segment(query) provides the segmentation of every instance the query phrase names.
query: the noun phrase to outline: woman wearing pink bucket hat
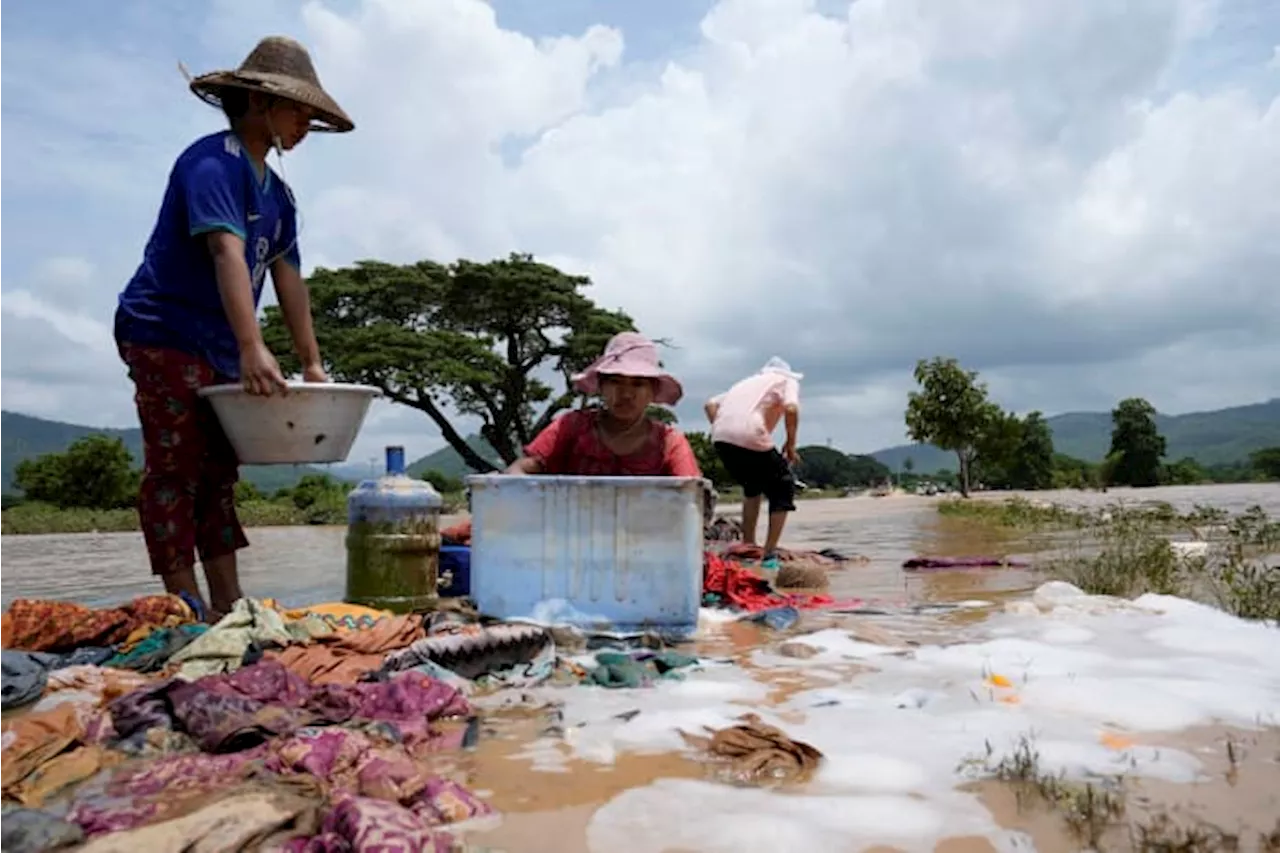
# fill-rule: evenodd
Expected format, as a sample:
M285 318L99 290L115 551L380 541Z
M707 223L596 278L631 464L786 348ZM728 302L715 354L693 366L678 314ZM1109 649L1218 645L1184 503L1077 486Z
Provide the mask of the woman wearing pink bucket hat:
M575 389L587 395L600 395L603 407L570 411L553 422L525 448L525 455L510 466L507 473L596 476L653 476L698 477L703 476L687 439L678 429L646 416L650 404L675 405L684 394L680 383L661 367L655 343L635 332L623 332L610 339L604 354L573 379Z

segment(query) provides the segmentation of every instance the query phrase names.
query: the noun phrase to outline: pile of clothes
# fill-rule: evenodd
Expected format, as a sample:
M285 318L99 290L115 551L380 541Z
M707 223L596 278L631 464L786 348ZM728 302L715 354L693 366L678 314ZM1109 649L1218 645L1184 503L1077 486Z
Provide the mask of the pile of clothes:
M718 518L714 523L719 539L704 553L703 586L703 606L719 607L754 613L781 608L816 609L859 605L863 602L838 601L829 595L803 592L781 592L785 589L826 589L828 573L855 562L865 562L865 557L850 558L832 549L817 551L778 549L779 569L769 577L758 568L764 554L761 547L730 540L731 522Z
M445 851L459 849L450 825L489 813L490 807L456 779L439 773L434 756L472 744L479 725L469 698L476 691L547 684L641 687L678 675L698 660L666 650L617 648L577 659L556 644L564 635L536 625L484 620L464 603L441 601L441 609L425 614L399 615L340 603L290 610L271 600L242 599L228 615L212 626L200 624L181 598L149 595L116 608L93 609L69 602L16 600L3 618L3 705L7 713L3 723L3 850L30 853L74 845L93 851L267 849L309 853L368 850Z

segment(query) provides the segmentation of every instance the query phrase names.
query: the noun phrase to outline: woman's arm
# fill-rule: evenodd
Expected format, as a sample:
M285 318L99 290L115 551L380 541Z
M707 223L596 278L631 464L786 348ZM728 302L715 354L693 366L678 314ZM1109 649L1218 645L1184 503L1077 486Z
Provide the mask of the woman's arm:
M699 478L703 476L695 454L685 435L679 430L673 427L668 427L665 442L662 476Z
M297 267L287 257L276 258L271 267L271 274L283 318L293 340L295 351L301 363L304 380L322 382L328 380L321 364L320 354L314 331L308 288Z
M536 475L543 472L543 463L539 460L530 456L522 456L513 463L506 469L505 473L509 475Z
M724 395L718 395L709 399L704 406L704 411L709 423L714 424L720 408Z

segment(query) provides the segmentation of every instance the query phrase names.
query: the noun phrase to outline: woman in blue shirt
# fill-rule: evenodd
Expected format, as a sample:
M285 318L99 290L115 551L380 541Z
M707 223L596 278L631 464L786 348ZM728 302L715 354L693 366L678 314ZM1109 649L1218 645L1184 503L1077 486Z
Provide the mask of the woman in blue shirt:
M234 492L239 462L211 408L196 392L206 385L240 381L251 394L270 395L286 386L280 368L263 341L256 314L268 271L307 381L327 382L314 334L307 287L301 275L295 203L288 186L265 162L269 149L292 150L311 130L352 131L354 123L322 88L306 48L289 38L263 38L237 70L209 73L190 81L193 93L224 111L231 128L197 140L176 159L141 265L119 297L114 336L136 390L135 398L144 438L145 464L138 505L151 565L169 592L182 595L205 609L193 568L197 552L209 587L211 620L226 612L241 597L235 553L248 544L235 510Z

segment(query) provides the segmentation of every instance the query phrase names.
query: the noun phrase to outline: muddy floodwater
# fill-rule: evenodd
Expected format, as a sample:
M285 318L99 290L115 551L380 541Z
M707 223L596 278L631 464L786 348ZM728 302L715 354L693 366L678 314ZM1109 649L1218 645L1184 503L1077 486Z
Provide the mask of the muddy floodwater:
M961 521L938 517L935 498L895 496L803 501L789 524L784 544L794 547L828 547L869 558L867 564L833 578L833 593L868 598L909 598L930 601L964 598L982 592L1007 593L1025 589L1029 582L1024 573L1000 571L948 573L908 576L899 566L912 555L958 556L970 554L1016 555L1025 544ZM96 606L156 591L156 584L149 574L144 543L139 533L4 536L0 541L4 608L15 597L71 599ZM344 527L286 527L248 529L251 547L241 553L242 587L252 596L277 598L291 605L341 599L344 589ZM1280 484L1252 484L1130 490L1114 489L1105 494L1073 491L1023 493L1029 499L1085 506L1117 502L1166 501L1185 512L1200 503L1238 512L1256 503L1275 516L1280 514ZM977 499L1001 500L1010 493L991 493ZM720 511L731 513L737 508L725 505Z
M991 782L943 785L977 806L994 826L1017 831L1020 844L992 840L938 789L936 780L903 776L889 796L868 782L884 809L904 808L902 821L921 820L926 811L911 812L911 798L930 805L941 823L928 841L868 818L837 834L806 836L808 819L758 825L773 838L754 838L749 826L700 833L685 825L695 818L651 812L669 802L637 791L704 783L704 765L684 751L654 747L661 737L631 749L615 748L605 760L583 760L581 748L547 743L547 708L556 701L547 689L489 715L487 735L474 752L445 759L500 810L502 819L467 836L477 847L489 850L618 853L634 851L804 849L976 851L1012 849L1081 850L1048 815L1018 809L1011 791ZM982 641L987 618L1006 603L1029 595L1041 581L1026 569L904 572L900 564L913 555L952 556L986 555L1033 558L1026 541L936 513L937 498L892 496L803 501L789 524L784 544L795 548L830 548L867 559L832 573L831 595L884 605L898 614L881 618L809 613L791 634L811 634L835 627L874 644L888 637L909 645L947 645ZM1280 814L1280 711L1257 725L1130 726L1126 737L1138 748L1172 749L1193 757L1199 768L1195 779L1143 778L1130 812L1165 809L1241 833L1240 849L1264 849L1256 839ZM3 606L19 597L72 599L103 605L155 591L139 533L2 537ZM781 638L749 623L726 622L701 633L695 651L729 663L761 689L728 700L733 709L772 711L780 726L804 724L806 713L796 699L824 689L847 704L877 664L863 660L793 670L761 664L761 647L777 646ZM251 548L242 553L242 586L251 596L275 597L290 605L342 599L344 580L344 529L297 527L249 529ZM1199 503L1237 512L1255 504L1280 516L1280 484L1113 490L1108 493L1059 492L1027 494L1028 498L1077 506L1161 500L1187 511ZM937 613L908 609L913 604L979 601L988 606ZM746 816L753 807L745 800L725 811ZM623 799L635 793L635 816L624 815ZM662 822L681 822L679 831L663 837ZM1059 628L1063 642L1069 642L1082 628ZM848 727L859 726L859 710L848 708ZM857 769L851 766L836 773L847 785ZM545 763L548 749L561 757L554 768ZM723 704L726 693L708 692L708 701ZM902 756L912 755L918 745L902 744ZM999 500L1009 495L994 493L978 500ZM982 736L975 734L974 750L982 750ZM820 840L841 837L836 848ZM810 807L797 796L796 809Z

